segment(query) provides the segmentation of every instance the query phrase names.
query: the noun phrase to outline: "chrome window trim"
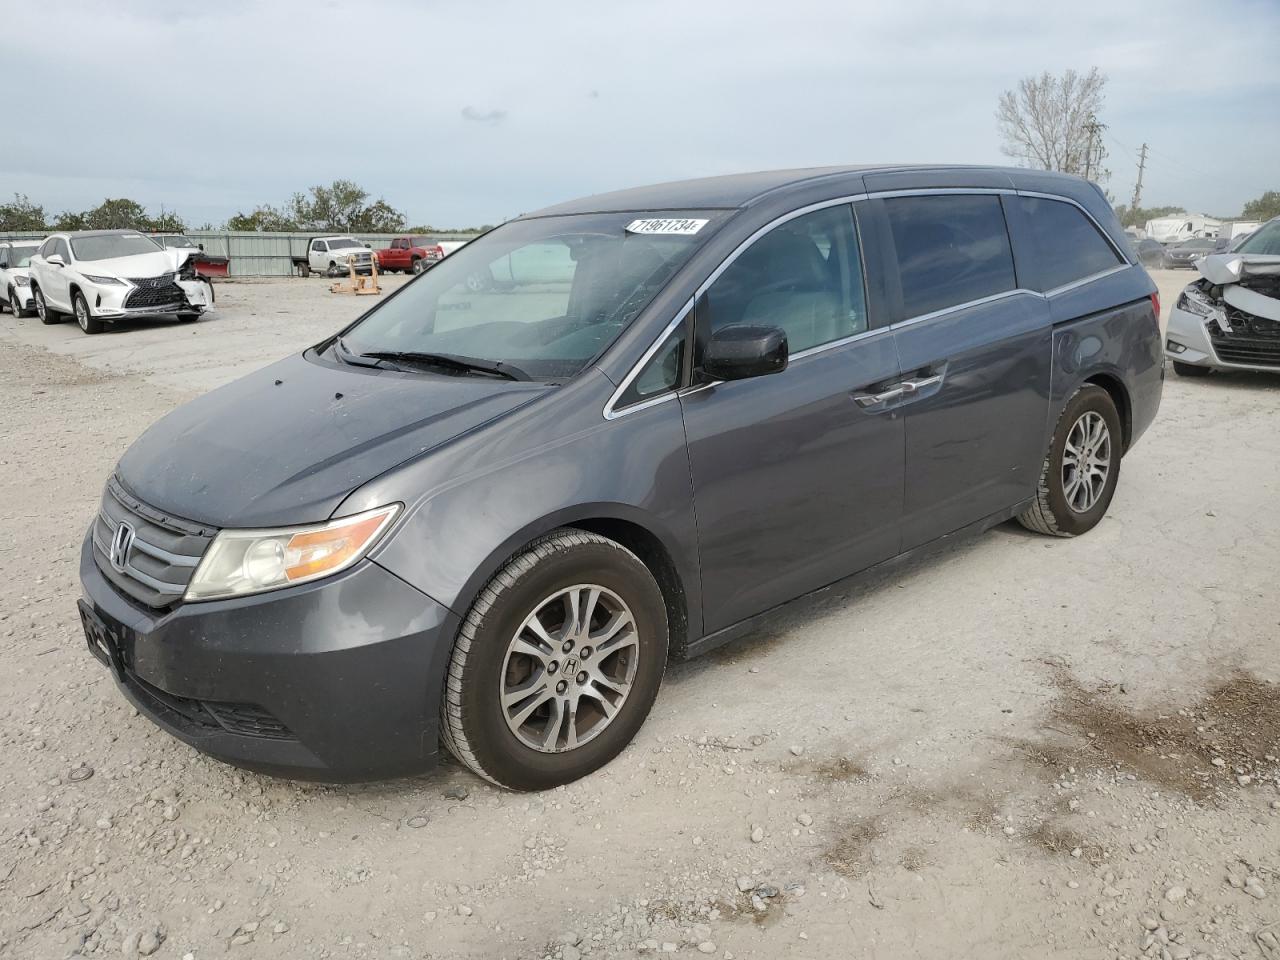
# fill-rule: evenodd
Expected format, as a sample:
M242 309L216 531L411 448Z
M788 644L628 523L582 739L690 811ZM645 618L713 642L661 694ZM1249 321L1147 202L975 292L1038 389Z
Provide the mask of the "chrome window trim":
M608 399L603 411L605 420L612 420L633 412L655 406L659 403L675 397L679 391L679 387L669 389L663 393L651 398L628 405L620 409L615 409L616 404L647 364L679 326L686 320L696 300L696 295L690 298L632 368Z
M1113 267L1044 292L1019 287L903 320L809 348L789 357L789 363L875 335L1021 294L1028 294L1044 300L1129 268L1135 265L1089 211L1074 199L1056 194L1006 187L934 187L864 192L816 202L781 215L755 231L735 248L698 287L693 295L634 365L606 403L603 412L605 420L612 420L680 396L685 396L716 385L722 381L712 381L676 389L618 410L614 405L676 327L685 319L697 300L743 252L765 234L788 221L822 209L874 199L937 195L998 195L1023 196L1066 203L1079 209L1099 232L1122 262Z

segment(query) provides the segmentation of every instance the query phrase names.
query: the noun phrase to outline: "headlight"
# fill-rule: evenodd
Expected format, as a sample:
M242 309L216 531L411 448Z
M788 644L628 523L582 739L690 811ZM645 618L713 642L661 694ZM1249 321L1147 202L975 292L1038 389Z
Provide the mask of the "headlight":
M84 278L94 283L102 285L123 285L123 281L114 277L83 274Z
M21 287L29 286L30 281L28 276L18 275L15 279L16 286Z
M197 568L184 597L188 602L258 593L309 581L334 574L350 566L367 553L400 511L399 503L321 524L270 530L224 530L218 533Z
M1196 315L1207 318L1215 314L1215 304L1193 283L1185 288L1180 295L1176 304L1177 308Z

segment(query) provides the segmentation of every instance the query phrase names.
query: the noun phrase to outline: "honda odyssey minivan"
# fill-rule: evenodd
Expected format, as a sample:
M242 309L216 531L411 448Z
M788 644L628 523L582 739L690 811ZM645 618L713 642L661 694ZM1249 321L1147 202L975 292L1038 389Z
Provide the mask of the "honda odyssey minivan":
M177 738L234 764L284 775L334 780L379 778L429 769L442 745L480 776L512 789L547 789L595 771L628 745L653 705L668 659L695 656L745 633L767 610L947 537L1016 518L1035 532L1066 537L1088 532L1109 508L1124 457L1155 417L1164 381L1156 293L1099 189L1080 178L1018 169L878 166L755 173L659 185L580 199L520 217L475 240L321 343L183 405L148 429L118 462L83 547L81 613L89 645L136 707Z

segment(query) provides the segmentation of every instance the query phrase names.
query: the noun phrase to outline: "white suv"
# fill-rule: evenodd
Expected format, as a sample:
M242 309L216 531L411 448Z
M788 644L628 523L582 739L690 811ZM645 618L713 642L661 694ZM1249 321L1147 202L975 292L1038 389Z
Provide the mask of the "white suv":
M186 266L189 251L166 250L141 233L129 230L56 233L45 240L30 262L31 286L37 313L45 324L57 323L66 314L72 314L83 331L91 335L102 331L107 321L144 316L175 315L181 321L194 321L213 301L212 286Z
M18 240L0 243L0 309L7 305L15 317L27 316L35 308L29 274L29 262L41 244L39 240L25 241Z

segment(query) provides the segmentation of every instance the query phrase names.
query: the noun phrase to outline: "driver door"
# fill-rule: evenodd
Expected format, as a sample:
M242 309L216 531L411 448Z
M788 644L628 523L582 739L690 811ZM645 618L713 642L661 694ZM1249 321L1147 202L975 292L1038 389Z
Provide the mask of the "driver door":
M696 341L704 345L714 330L732 324L779 327L787 334L790 358L787 368L773 375L696 386L681 396L694 489L706 630L712 633L897 554L903 497L904 437L901 415L890 404L874 402L873 396L900 378L897 356L890 331L875 327L868 311L853 207L846 204L820 210L781 224L746 248L722 273L695 307Z

